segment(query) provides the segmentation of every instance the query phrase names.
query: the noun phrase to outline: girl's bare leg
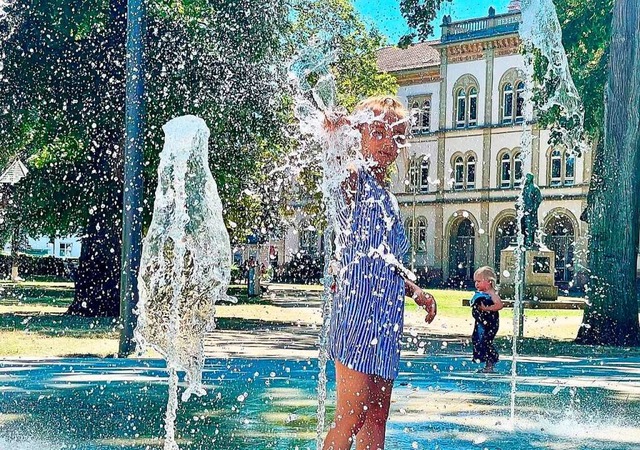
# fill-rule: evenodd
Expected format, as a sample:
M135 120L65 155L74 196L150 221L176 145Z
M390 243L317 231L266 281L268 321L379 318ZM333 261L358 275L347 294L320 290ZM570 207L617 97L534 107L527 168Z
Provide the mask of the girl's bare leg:
M353 442L352 437L358 434L365 422L368 406L370 402L370 388L373 376L358 372L336 362L337 403L334 420L324 442L323 450L350 450Z
M369 387L370 395L364 426L361 429L357 436L357 446L358 450L384 450L384 444L386 432L386 425L389 414L393 380L389 380L376 376L371 379Z

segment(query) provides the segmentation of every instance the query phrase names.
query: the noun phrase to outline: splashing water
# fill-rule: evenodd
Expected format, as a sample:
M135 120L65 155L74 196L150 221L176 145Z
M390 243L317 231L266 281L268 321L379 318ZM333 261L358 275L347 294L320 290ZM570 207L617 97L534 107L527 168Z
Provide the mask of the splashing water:
M9 6L10 2L6 0L0 0L0 20L5 18L7 15L6 8Z
M341 194L341 183L348 177L348 171L345 165L348 159L355 160L360 137L358 133L347 133L348 139L337 139L326 132L323 125L326 114L330 114L335 105L335 81L329 69L329 64L335 60L335 52L328 51L324 42L316 41L300 52L295 60L290 66L290 80L296 93L295 102L295 115L299 122L301 133L312 136L312 141L307 146L317 151L304 151L309 157L302 164L320 163L323 170L322 188L328 222L323 238L327 254L331 254L334 246L331 240L332 233L339 234L340 228L337 224L337 200ZM319 338L319 354L318 397L316 443L318 449L322 449L322 436L325 427L326 403L326 388L327 382L326 369L328 358L327 343L331 312L331 294L332 276L337 275L335 270L329 267L329 258L325 258L325 265L323 283L322 308L323 320ZM308 80L310 74L319 74L317 88L312 87ZM322 156L318 143L322 146L325 152Z
M166 437L164 450L176 450L174 424L177 412L178 370L184 371L187 385L181 400L186 401L193 394L201 396L206 393L202 383L202 370L204 363L204 335L214 328L214 304L219 300L236 301L225 294L230 280L231 256L230 241L222 216L222 206L208 162L208 145L209 131L203 120L194 116L184 116L172 120L164 126L165 144L161 153L153 217L149 230L144 240L139 277L140 297L138 308L138 323L135 333L136 342L143 348L149 346L161 353L166 360L169 373L169 397L165 422Z
M558 135L560 140L570 152L581 152L587 149L584 139L584 114L581 100L570 73L568 61L562 42L562 32L555 7L552 0L521 0L521 21L519 25L519 34L526 51L524 58L524 73L526 89L524 95L524 119L521 140L521 157L523 161L528 160L531 167L532 147L533 142L532 125L534 118L534 93L537 88L534 82L534 49L547 61L544 80L553 83L553 89L544 96L544 102L537 105L541 112L547 111L555 106L559 107L560 115L559 128L554 130ZM515 428L515 408L517 389L518 340L523 311L525 258L524 236L519 228L517 236L517 245L514 255L517 262L514 278L515 288L515 299L513 307L513 329L511 379L511 402L510 409L511 425ZM523 188L517 200L517 216L516 223L522 223L524 212L524 182Z
M311 136L313 141L307 142L302 153L306 155L306 160L301 161L301 165L319 163L323 174L321 187L327 222L323 237L326 254L334 257L332 262L329 257L325 258L322 304L323 320L319 341L319 362L317 428L317 448L322 449L322 437L325 425L326 401L326 367L328 359L327 345L333 292L332 286L347 269L338 263L351 230L350 225L343 225L338 219L339 212L345 209L343 187L343 182L354 172L364 168L372 167L375 163L363 156L360 150L361 134L354 125L374 122L382 117L376 117L372 111L363 110L348 116L348 123L331 132L325 129L325 120L333 121L346 114L345 110L336 106L336 86L335 79L328 66L335 58L336 52L330 50L324 42L316 41L304 49L290 66L290 80L295 92L295 115L298 120L302 134ZM389 264L395 266L410 278L415 280L415 275L405 268L391 253L377 249L370 249L369 256L381 257ZM308 80L310 75L314 75L318 80L312 87ZM385 218L388 223L392 223L391 218Z
M533 75L533 54L532 49L537 49L546 60L544 82L551 82L552 88L544 90L543 102L537 105L542 112L547 111L555 106L559 107L561 119L554 130L559 136L559 141L563 143L570 152L580 152L588 149L584 139L584 113L582 101L573 81L570 71L567 56L562 43L562 31L554 4L552 0L522 0L521 5L522 20L519 27L519 34L527 50L525 58L525 67ZM528 91L533 92L533 82Z

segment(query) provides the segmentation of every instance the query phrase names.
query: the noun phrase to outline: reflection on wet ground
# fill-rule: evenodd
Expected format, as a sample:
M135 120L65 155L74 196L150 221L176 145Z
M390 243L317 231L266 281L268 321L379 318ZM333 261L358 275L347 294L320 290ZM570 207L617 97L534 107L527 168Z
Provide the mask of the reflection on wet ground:
M517 417L514 429L509 417L509 362L505 357L498 367L502 374L492 375L476 374L468 361L468 355L449 350L449 354L411 355L403 359L401 373L395 388L387 444L388 449L608 449L630 449L640 447L640 427L637 423L640 411L640 356L587 357L526 357L519 365ZM81 450L162 449L163 422L166 400L166 374L163 360L86 359L6 360L0 363L0 448L15 450L77 449ZM315 449L316 359L296 359L292 348L290 358L258 357L208 360L204 378L209 389L207 396L181 404L177 424L182 449Z

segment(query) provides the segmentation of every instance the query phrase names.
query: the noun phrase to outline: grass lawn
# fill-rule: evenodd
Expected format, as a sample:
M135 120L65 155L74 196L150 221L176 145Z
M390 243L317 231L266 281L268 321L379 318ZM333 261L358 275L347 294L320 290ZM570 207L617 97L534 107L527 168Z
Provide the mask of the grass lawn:
M115 354L118 348L118 335L117 324L110 318L88 318L63 315L74 297L73 282L27 281L19 283L0 281L0 339L3 344L0 348L0 356L10 357L21 356L46 357L65 356L105 356Z
M426 289L437 299L438 309L438 314L445 317L456 318L466 318L470 317L470 308L467 306L462 306L462 300L472 298L473 292L469 291ZM547 317L582 317L582 310L534 309L525 309L525 316L532 319ZM411 301L407 301L406 308L409 311L417 310L419 309L415 303ZM511 314L511 309L505 309L503 314ZM559 301L565 298L559 297ZM570 299L575 301L575 298Z
M0 282L0 338L3 344L0 348L0 356L11 357L20 356L45 357L89 355L94 356L108 356L117 353L119 331L117 322L109 318L87 318L63 315L73 299L73 283L42 281L26 281L20 283ZM541 333L532 335L537 338L553 337L551 341L538 340L526 345L537 347L541 350L558 348L558 341L573 339L583 311L577 310L554 310L526 309L525 329L542 329ZM462 306L462 300L470 297L471 291L429 290L437 298L439 310L438 319L444 333L466 335L471 322L469 306ZM233 285L228 291L239 299L238 315L231 318L241 320L245 311L251 308L258 308L271 303L268 297L247 299L245 286ZM511 328L511 309L505 309L502 314L501 339L506 340ZM304 291L318 295L322 286L288 286L280 287L294 294ZM415 303L409 300L406 304L408 314L417 315L421 313ZM266 320L282 320L277 311L285 311L277 308ZM544 334L545 327L553 333Z

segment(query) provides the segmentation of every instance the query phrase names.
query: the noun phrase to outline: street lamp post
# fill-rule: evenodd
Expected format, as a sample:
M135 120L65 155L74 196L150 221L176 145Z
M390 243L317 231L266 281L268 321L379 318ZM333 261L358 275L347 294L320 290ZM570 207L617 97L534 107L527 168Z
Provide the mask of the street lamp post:
M142 240L143 155L145 103L144 96L144 44L146 25L144 0L128 0L127 5L126 75L126 104L125 118L126 124L124 154L122 261L121 282L121 306L120 315L122 324L119 347L119 356L126 357L136 350L132 335L136 325L136 318L134 311L138 301L137 277L140 264Z
M411 271L415 272L416 250L418 242L418 229L416 221L417 192L419 184L419 177L422 160L422 156L410 158L410 173L413 198L412 205L412 218L411 253Z

